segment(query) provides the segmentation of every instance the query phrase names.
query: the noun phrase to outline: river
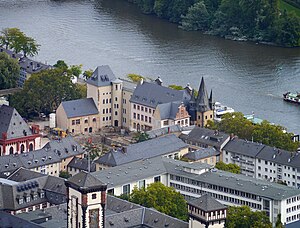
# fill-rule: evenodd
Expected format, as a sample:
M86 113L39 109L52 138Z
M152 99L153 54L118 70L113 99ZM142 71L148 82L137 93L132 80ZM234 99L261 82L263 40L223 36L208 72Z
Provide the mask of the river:
M165 85L178 84L184 86L189 82L193 88L198 88L201 77L205 77L207 89L213 89L215 99L246 114L254 112L256 116L287 127L289 131L300 133L300 106L282 101L282 94L287 91L300 91L300 48L291 49L260 45L253 43L237 42L202 34L198 32L186 32L178 29L176 25L152 16L141 14L137 7L123 0L65 0L61 1L39 0L0 0L0 29L7 27L18 27L28 35L35 38L41 46L39 54L35 59L53 64L59 59L63 59L69 64L83 64L84 69L93 69L97 66L108 64L118 77L124 77L128 73L135 73L154 78L160 75Z

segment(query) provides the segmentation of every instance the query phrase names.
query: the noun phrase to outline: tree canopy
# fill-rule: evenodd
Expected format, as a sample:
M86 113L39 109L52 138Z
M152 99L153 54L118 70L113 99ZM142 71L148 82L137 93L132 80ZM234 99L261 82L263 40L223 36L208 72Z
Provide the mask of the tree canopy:
M179 24L182 29L189 30L198 30L223 37L234 39L246 39L258 42L269 42L288 47L296 46L300 46L300 18L293 11L285 12L279 5L279 0L191 0L127 0L136 3L143 12L149 14L154 14L157 16ZM298 8L299 6L299 0L284 0Z
M299 146L299 142L294 142L292 139L293 134L285 132L285 128L279 125L274 125L265 120L260 124L253 125L251 121L246 119L242 113L238 112L228 113L223 116L222 120L218 123L214 123L210 122L209 124L209 128L216 129L227 133L236 135L240 138L250 140L274 147L290 151L296 151Z
M23 53L24 56L33 56L37 54L38 54L39 49L40 45L31 37L26 36L26 34L21 31L17 28L4 28L0 33L0 45L5 47L6 49L10 49L16 52L17 53Z
M129 74L127 74L127 78L133 82L137 82L136 83L141 81L142 79L145 80L146 80L146 78L140 75L131 73Z
M128 196L129 201L142 205L146 207L153 208L161 212L176 218L186 221L188 217L187 209L187 205L185 200L183 196L172 187L168 187L159 182L151 183L147 188L136 189L138 188L133 189L133 190L129 197Z
M20 77L20 68L18 63L16 59L10 58L10 56L3 52L4 53L0 53L0 89L7 89L11 88L16 87L18 78Z
M242 173L241 172L240 167L238 165L234 164L227 164L221 161L219 162L217 162L215 168L217 168L217 169L233 173L238 174Z
M37 115L41 112L48 114L56 110L60 103L63 101L78 99L85 97L81 91L80 86L71 82L71 75L65 72L61 69L57 68L55 69L48 69L32 75L25 83L22 91L10 96L10 99L9 99L11 106L15 107L22 116L30 117Z
M228 208L227 216L225 226L227 228L272 228L272 224L270 223L269 218L264 211L256 211L254 212L250 210L250 207L246 206L232 206Z

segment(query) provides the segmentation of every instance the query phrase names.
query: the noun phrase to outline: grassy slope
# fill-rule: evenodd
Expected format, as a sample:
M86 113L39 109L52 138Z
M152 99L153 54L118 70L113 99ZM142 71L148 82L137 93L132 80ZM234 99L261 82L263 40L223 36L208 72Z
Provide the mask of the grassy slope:
M280 10L284 10L284 9L288 11L294 11L300 18L300 9L293 6L287 3L282 0L279 1L279 6Z

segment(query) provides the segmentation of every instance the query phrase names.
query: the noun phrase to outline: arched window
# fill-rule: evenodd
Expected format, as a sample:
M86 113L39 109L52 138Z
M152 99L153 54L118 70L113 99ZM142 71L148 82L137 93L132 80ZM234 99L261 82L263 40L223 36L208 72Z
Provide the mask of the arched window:
M31 142L29 146L29 151L33 151L34 147L33 149L33 144Z
M9 150L9 153L12 154L13 154L14 150L12 146L11 146Z
M25 151L25 147L24 144L21 144L20 152L23 153Z

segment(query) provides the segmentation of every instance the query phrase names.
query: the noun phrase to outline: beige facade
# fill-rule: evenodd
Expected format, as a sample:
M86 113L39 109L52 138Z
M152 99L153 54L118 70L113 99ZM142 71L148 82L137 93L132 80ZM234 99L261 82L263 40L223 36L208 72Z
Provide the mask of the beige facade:
M196 125L199 127L205 127L207 124L209 120L213 121L213 117L214 115L213 110L208 110L208 111L201 113L203 112L197 112L197 116Z
M99 130L100 128L100 119L99 115L95 115L81 116L76 117L68 118L66 113L62 105L63 104L60 104L56 112L57 120L57 126L62 129L73 134L84 134L93 133Z
M132 91L125 88L123 88L122 95L123 93L122 102L122 126L127 129L131 128L130 127L131 108L130 99L133 93Z
M147 106L142 105L135 103L132 102L131 105L131 123L130 130L133 131L137 131L152 130L154 126L154 119L153 114L155 113L155 109L152 108Z

